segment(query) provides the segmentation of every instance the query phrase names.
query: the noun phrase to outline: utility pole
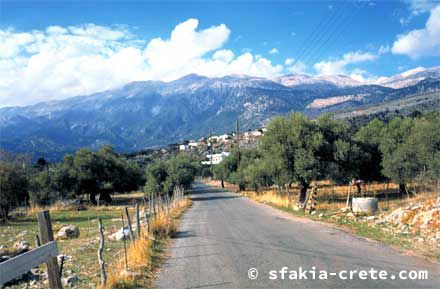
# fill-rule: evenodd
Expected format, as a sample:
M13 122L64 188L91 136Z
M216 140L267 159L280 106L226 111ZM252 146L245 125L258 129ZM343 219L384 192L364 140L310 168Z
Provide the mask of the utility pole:
M237 119L236 122L236 133L237 149L237 169L240 161L240 140L239 133L240 135L239 128L239 119Z
M213 159L212 142L212 130L210 130L209 144L210 150L210 167L211 179L213 179Z

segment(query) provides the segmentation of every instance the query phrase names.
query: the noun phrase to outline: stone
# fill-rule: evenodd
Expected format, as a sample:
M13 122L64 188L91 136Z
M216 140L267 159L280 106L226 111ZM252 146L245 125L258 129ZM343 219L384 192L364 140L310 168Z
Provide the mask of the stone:
M386 220L384 219L378 219L378 221L377 219L375 223L378 225L381 225L386 224Z
M325 214L321 213L317 216L320 218L322 218L324 215Z
M369 216L365 218L367 221L373 221L378 218L375 216Z
M73 225L64 225L57 233L55 237L57 240L70 239L78 238L80 234L79 228L77 226Z
M116 232L110 235L109 238L110 240L117 241L121 241L125 239L125 240L129 239L129 229L127 228L121 228Z
M64 285L70 287L71 287L76 283L80 280L79 279L77 275L77 274L74 273L70 275L69 276L62 279Z
M402 208L398 208L388 215L386 219L387 219L387 221L395 225L402 225L403 223L407 218L410 211L406 209Z
M345 215L349 218L354 218L355 220L356 217L353 212L350 212Z
M30 247L30 246L29 242L25 241L26 240L22 240L14 243L13 248L18 252L16 253L20 254L24 252L29 251Z
M440 209L434 208L436 209L433 209L428 211L420 212L416 215L414 217L412 223L419 223L427 225L431 223L434 219L440 217Z
M73 257L72 256L60 254L60 255L57 256L58 263L61 263L62 258L64 261L62 262L71 261L73 260Z

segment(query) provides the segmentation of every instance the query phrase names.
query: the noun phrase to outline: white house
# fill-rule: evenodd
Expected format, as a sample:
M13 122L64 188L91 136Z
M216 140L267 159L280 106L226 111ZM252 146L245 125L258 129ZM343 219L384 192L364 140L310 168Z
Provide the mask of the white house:
M180 151L184 151L188 149L188 146L187 145L181 144L180 146L179 144L179 149Z
M225 158L231 155L230 154L229 152L221 152L223 153L213 154L209 154L205 157L209 160L200 162L205 165L210 165L211 163L211 158L212 160L212 164L215 165L221 163L223 160Z
M197 148L198 146L198 142L195 142L193 141L188 143L189 148Z

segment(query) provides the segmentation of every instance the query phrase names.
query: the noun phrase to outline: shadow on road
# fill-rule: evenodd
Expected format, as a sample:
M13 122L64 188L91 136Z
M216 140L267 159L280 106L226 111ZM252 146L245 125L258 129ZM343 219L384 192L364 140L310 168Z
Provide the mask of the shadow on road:
M194 237L197 235L192 231L177 231L172 237L172 238L176 239L183 238Z
M220 283L213 283L202 285L197 286L188 288L188 287L184 289L197 288L201 288L210 287L221 286L225 285L232 284L232 282L222 282Z
M238 198L238 196L207 196L205 197L191 197L191 200L194 201L207 201L221 199L231 199Z
M228 191L220 189L212 188L213 189L205 188L199 188L201 189L197 189L187 190L186 192L191 195L198 194L215 193L223 193L228 192Z

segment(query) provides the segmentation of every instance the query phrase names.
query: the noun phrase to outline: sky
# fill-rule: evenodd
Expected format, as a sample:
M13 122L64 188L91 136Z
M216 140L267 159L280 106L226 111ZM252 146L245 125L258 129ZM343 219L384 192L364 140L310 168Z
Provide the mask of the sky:
M33 104L37 102L93 93L122 86L130 81L151 80L170 81L191 73L214 77L232 74L244 74L269 78L298 73L313 75L342 74L370 84L380 77L393 75L418 67L440 66L440 1L419 0L385 1L362 0L354 1L192 1L53 1L14 1L0 0L0 107Z

